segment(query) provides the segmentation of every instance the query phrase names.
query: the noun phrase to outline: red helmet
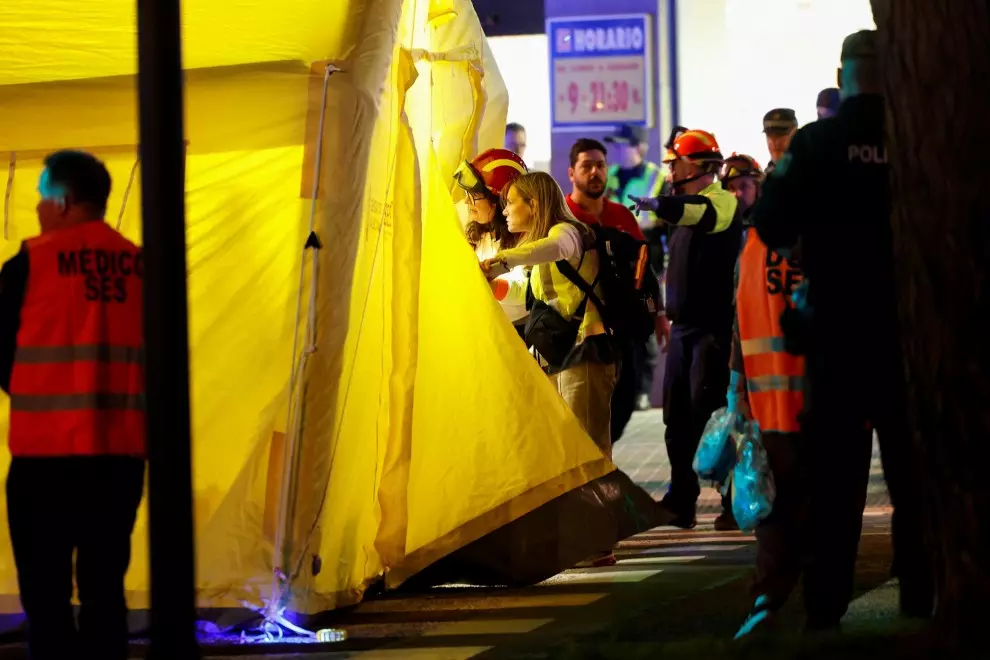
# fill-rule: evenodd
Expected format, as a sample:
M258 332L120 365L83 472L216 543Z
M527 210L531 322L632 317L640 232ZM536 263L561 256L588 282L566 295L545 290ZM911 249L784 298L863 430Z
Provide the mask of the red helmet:
M454 175L455 182L463 189L469 192L484 193L498 197L506 187L519 177L528 172L525 162L514 152L504 149L488 149L471 161L464 161Z
M723 182L727 182L734 179L749 176L762 180L763 172L758 162L750 156L743 154L734 153L726 159L720 177Z
M682 158L692 161L702 163L706 162L721 163L723 159L719 146L713 134L700 130L695 129L685 131L676 136L669 144L666 157L663 163L669 163Z

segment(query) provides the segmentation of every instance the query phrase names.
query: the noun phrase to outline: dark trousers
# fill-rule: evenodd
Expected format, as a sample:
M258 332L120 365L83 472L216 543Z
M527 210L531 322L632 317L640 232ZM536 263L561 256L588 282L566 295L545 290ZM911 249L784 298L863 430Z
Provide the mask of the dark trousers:
M102 456L96 457L35 458L13 457L7 479L8 519L22 605L28 620L30 653L35 660L85 658L126 659L128 631L124 579L130 559L130 539L143 490L144 461L136 458ZM77 629L72 610L74 550L76 580L80 605Z
M895 512L893 517L894 571L901 581L902 610L909 615L927 615L934 605L932 568L923 538L920 469L913 461L904 416L904 384L899 355L862 354L858 356L828 354L808 356L808 391L802 424L808 470L810 554L804 581L806 606L809 622L834 626L845 613L853 591L854 571L868 486L874 428L878 435L888 489Z
M671 466L671 483L664 502L678 513L689 513L693 511L700 492L699 480L693 469L693 462L705 425L716 410L728 404L726 395L729 377L729 352L728 337L716 338L713 334L696 329L675 325L671 330L670 344L667 351L663 385L665 437L668 456Z
M639 396L645 395L650 396L653 390L654 376L659 360L660 350L659 344L655 335L651 334L647 340L640 346L636 356L637 362L638 392Z
M635 409L638 390L638 381L639 377L636 363L637 351L634 342L623 341L620 347L620 360L618 365L619 371L611 401L610 433L613 446L620 439Z
M653 371L658 360L659 350L655 335L650 335L649 339L643 342L635 342L627 341L622 343L620 369L611 403L611 436L613 445L620 439L636 407L638 398L644 393L648 395L652 391Z
M759 524L755 531L757 542L755 595L769 598L769 609L776 610L784 604L801 577L804 552L804 522L806 518L807 494L800 433L763 433L761 439L767 452L776 490L776 494L771 514Z

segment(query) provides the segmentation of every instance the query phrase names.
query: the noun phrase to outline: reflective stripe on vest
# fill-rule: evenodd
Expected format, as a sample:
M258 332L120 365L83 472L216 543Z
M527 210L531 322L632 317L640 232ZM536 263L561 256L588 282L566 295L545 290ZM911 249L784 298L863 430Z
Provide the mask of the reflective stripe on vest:
M101 221L44 234L25 242L29 267L10 389L10 449L13 456L145 455L144 351L142 338L143 262L139 248Z
M798 416L803 407L804 371L804 358L787 354L779 320L794 286L804 277L799 268L770 251L759 239L755 231L749 231L739 263L739 281L737 293L737 314L739 322L740 346L743 357L750 408L763 431L790 433L800 431Z

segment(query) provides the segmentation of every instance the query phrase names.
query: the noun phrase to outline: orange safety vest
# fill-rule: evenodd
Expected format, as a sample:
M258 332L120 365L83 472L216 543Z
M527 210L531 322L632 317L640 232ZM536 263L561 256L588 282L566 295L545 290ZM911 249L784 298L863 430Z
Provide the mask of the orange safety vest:
M101 220L47 233L25 241L29 267L10 389L9 445L12 456L145 455L145 427L142 308L143 302L143 258L140 249Z
M780 324L780 317L796 287L803 281L803 273L801 269L769 249L758 237L756 232L750 229L741 257L737 295L737 310L740 346L743 357L750 408L762 431L790 433L800 431L798 416L803 407L803 389L805 369L804 358L787 353L784 348L784 337Z

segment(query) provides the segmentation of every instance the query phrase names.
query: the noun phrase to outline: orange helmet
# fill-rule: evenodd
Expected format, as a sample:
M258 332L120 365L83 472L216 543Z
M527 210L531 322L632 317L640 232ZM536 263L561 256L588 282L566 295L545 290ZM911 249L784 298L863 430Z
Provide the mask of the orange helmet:
M737 178L751 176L757 179L762 179L763 172L758 162L750 156L743 154L734 153L725 160L723 168L720 177L724 183Z
M720 149L714 135L702 130L693 129L684 131L672 139L668 144L666 157L663 162L670 163L681 158L700 163L721 163L723 159Z
M528 172L525 162L515 153L509 150L496 148L487 150L479 155L472 162L464 161L454 175L455 182L463 189L469 192L487 194L497 198L506 187L522 175Z

